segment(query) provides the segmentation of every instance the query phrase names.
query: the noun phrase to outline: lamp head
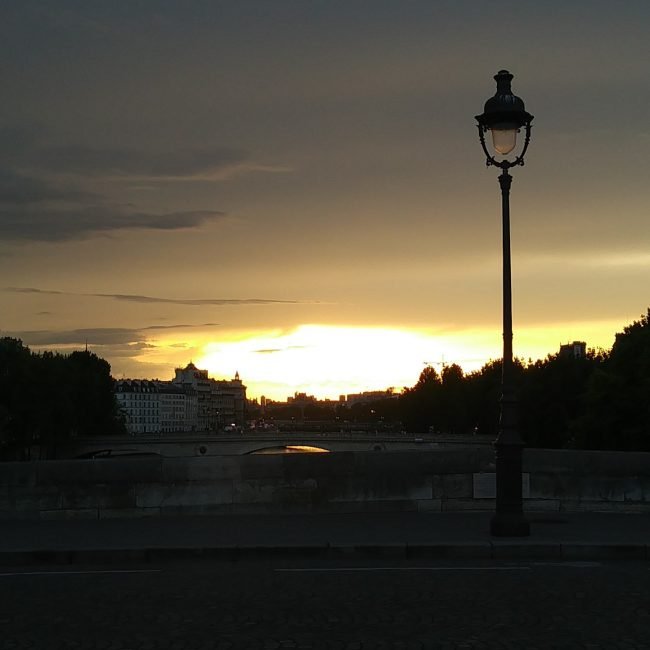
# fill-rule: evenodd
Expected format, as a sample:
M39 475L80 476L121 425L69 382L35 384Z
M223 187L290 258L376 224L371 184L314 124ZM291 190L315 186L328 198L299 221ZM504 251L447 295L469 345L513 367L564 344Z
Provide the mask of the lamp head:
M506 70L501 70L494 77L497 84L497 90L495 95L486 101L483 113L476 117L480 127L483 131L491 130L494 148L500 155L507 155L516 147L516 135L523 126L529 127L533 116L526 112L523 100L513 94L511 88L512 75Z

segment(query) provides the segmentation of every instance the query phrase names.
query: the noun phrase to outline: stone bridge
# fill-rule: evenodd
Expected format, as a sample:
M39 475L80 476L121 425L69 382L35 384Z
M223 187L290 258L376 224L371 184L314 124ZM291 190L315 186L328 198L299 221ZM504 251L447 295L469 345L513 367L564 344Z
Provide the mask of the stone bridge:
M256 453L288 453L320 450L327 452L354 451L421 451L460 446L471 447L491 445L493 438L484 436L460 436L421 434L373 434L302 432L276 433L269 434L250 434L198 436L194 434L179 435L114 437L81 439L73 445L61 448L59 458L71 458L99 450L152 452L167 457L242 455Z

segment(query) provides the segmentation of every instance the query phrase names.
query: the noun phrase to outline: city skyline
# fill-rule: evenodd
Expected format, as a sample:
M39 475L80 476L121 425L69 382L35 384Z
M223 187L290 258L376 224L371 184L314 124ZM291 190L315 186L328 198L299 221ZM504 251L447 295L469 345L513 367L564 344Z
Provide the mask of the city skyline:
M514 352L521 359L542 358L577 338L592 348L611 348L615 334L646 311L650 252L646 162L650 153L649 5L634 0L617 7L599 0L562 3L504 2L488 7L476 2L240 3L154 3L94 5L66 0L0 7L3 100L0 111L0 336L17 336L34 350L90 349L110 362L114 377L167 378L191 360L217 378L242 377L251 397L285 398L297 391L324 397L414 384L425 363L458 363L468 372L501 357L500 201L496 170L485 168L474 119L494 90L493 75L503 67L514 73L513 88L536 118L525 167L513 170L512 209Z

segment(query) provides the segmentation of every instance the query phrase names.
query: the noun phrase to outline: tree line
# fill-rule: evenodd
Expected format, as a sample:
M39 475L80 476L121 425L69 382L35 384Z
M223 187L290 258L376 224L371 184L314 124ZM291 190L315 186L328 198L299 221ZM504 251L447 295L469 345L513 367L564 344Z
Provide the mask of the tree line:
M517 389L520 432L527 446L535 447L650 451L650 312L618 333L610 351L591 350L579 358L558 353L533 363L514 362L514 377ZM119 412L109 363L88 351L63 355L49 352L33 353L17 339L0 338L0 458L29 459L30 451L35 445L44 450L46 457L55 457L57 448L77 436L125 434L124 416ZM501 361L486 363L480 370L467 374L456 364L445 366L439 374L431 365L424 368L416 384L398 397L336 410L313 404L291 412L291 407L283 416L325 421L349 420L374 424L377 429L401 429L412 433L481 434L497 437L501 376Z
M528 365L516 360L514 373L517 390L520 433L527 446L536 447L650 451L650 308L648 312L617 335L610 351L590 350L585 356L576 358L558 353ZM496 436L498 431L501 372L501 361L492 361L478 371L465 375L460 367L454 364L443 368L441 374L429 366L423 370L416 385L406 390L400 399L399 412L406 430L415 432L427 430L452 434L467 434L476 433ZM382 407L375 404L374 409L378 412Z
M0 339L0 457L29 461L32 449L38 448L45 457L55 457L57 448L77 436L125 434L124 422L118 410L109 363L89 351L77 351L67 355L49 352L33 353L20 340L6 337Z

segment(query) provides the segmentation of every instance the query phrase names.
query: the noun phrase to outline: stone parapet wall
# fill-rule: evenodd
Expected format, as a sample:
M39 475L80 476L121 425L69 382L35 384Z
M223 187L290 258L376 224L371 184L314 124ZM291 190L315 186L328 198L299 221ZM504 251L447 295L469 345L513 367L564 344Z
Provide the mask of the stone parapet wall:
M154 457L111 459L44 461L28 463L0 463L0 519L31 518L49 519L135 517L192 514L388 511L437 511L490 510L494 508L494 453L489 447L418 452L346 452L326 454L305 454L171 458ZM531 511L650 511L650 453L526 450L524 454L524 507Z

